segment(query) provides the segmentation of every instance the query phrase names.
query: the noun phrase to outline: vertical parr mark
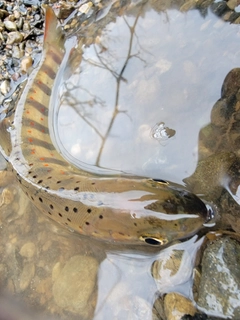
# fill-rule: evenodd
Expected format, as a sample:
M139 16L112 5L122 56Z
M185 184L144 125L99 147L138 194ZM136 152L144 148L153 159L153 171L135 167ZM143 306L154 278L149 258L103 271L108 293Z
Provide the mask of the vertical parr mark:
M37 78L34 81L34 85L36 85L38 89L39 89L48 96L50 96L52 91L51 88L50 89L48 85L47 85Z
M42 68L42 72L44 72L49 77L53 80L55 79L56 75L56 73L51 66L50 66L45 63L46 64L43 64Z
M35 108L38 111L42 114L46 116L48 116L48 108L43 104L45 103L39 102L41 101L27 99L26 101L30 106L31 107ZM28 115L30 113L29 109L28 111Z

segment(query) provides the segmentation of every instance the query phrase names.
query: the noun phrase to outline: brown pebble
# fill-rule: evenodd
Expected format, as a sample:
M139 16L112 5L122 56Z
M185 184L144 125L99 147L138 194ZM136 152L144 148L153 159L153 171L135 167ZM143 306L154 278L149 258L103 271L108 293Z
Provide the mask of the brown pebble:
M25 57L24 57L21 62L21 70L23 73L27 73L27 72L31 66L32 66L33 62L32 58L29 56Z

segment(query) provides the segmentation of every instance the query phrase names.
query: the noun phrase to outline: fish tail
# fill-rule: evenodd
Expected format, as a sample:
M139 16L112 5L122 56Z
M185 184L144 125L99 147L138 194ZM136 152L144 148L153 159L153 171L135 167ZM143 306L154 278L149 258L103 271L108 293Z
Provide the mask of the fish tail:
M63 48L64 44L64 35L61 27L59 24L54 12L52 8L46 5L42 5L45 10L45 23L44 42L44 49L46 49L50 46L54 46Z

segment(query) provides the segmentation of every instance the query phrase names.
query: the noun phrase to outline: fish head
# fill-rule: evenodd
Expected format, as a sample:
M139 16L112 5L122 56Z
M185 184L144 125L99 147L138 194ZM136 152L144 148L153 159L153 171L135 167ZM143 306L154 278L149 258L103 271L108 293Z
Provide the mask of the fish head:
M164 246L175 240L187 238L195 234L208 222L214 217L214 210L210 205L205 203L196 195L184 189L174 186L164 184L164 182L160 182L160 185L153 185L156 183L152 181L152 187L155 187L154 196L149 197L148 204L144 206L144 217L142 225L139 222L138 239L143 243L153 246Z

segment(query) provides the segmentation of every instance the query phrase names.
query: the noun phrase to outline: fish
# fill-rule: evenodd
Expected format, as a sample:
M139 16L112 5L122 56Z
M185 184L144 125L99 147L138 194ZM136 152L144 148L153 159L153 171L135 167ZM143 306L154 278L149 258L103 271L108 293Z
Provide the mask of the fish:
M43 55L40 63L31 76L31 80L25 88L14 110L6 114L0 125L0 135L1 151L24 192L37 208L55 221L80 234L113 243L120 243L138 245L161 246L177 239L182 239L194 234L208 221L212 209L194 194L175 184L160 180L120 174L108 176L94 174L74 166L65 159L54 145L49 130L49 111L51 107L50 99L56 76L65 54L64 44L65 38L61 27L58 22L53 10L50 6L46 6L45 30L44 37Z

